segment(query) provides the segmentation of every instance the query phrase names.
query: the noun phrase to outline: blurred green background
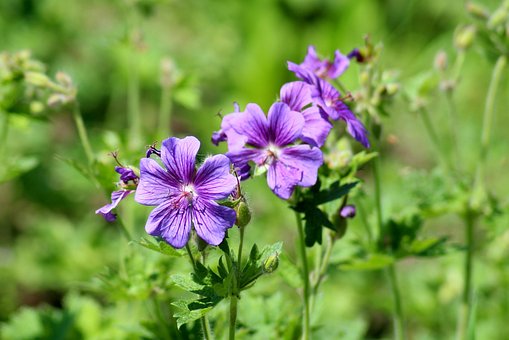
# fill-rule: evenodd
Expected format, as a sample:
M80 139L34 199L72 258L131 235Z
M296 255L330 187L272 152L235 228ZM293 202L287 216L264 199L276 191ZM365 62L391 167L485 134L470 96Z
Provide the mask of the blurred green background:
M242 106L254 101L266 110L277 97L282 84L295 78L286 68L286 60L301 62L310 43L328 57L338 48L345 54L363 44L365 34L384 45L382 67L398 70L402 89L418 75L432 68L437 50L453 51L453 34L458 24L469 21L462 1L418 0L343 1L269 0L250 1L170 0L1 0L0 5L0 50L12 52L26 49L46 65L49 76L64 70L76 82L81 109L95 152L105 169L112 169L104 182L115 186L114 161L107 153L118 149L122 161L136 166L136 155L143 156L145 145L166 137L155 132L161 96L162 61L171 60L170 76L176 81L171 93L172 110L171 129L175 136L196 135L202 142L201 154L225 152L225 146L215 147L209 142L211 133L221 126L217 113L231 113L233 100ZM1 327L4 338L52 338L55 333L65 338L127 338L152 337L142 321L154 319L142 301L154 280L150 271L164 267L168 272L189 270L185 261L169 264L147 250L125 242L117 226L106 223L93 211L108 201L105 194L60 157L86 161L70 114L51 111L45 119L31 119L21 115L11 118L6 149L11 157L29 156L36 160L31 169L0 185L0 322L9 321ZM334 270L323 286L325 299L320 302L315 322L317 338L382 338L391 336L391 301L382 272L351 272ZM428 260L407 259L398 265L408 334L415 339L449 338L454 332L461 288L462 254L458 252ZM383 146L384 206L388 214L405 208L411 201L404 175L416 169L429 170L438 162L420 120L401 99L391 108L390 117L384 118L384 137L392 137ZM509 332L509 272L507 264L509 244L506 221L481 229L480 240L495 232L500 236L482 246L476 269L477 333L487 339L503 339ZM493 63L479 51L469 51L458 94L459 134L462 167L472 173L476 164L484 98ZM279 320L282 329L293 320L284 320L289 313L298 316L298 294L276 273L259 284L241 300L239 321L254 328L248 338L277 338L273 320ZM284 242L288 257L293 260L296 237L293 217L286 203L274 197L261 178L246 182L246 191L255 215L246 235L246 244ZM508 165L506 129L509 119L505 112L507 82L504 76L489 158L488 181L491 191L507 200L509 181L502 170ZM128 152L127 120L129 85L134 73L139 80L142 142ZM135 240L144 235L144 222L150 209L136 206L130 199L119 210ZM453 241L464 242L461 224L451 215L428 221L424 233L450 236ZM98 284L97 276L108 266L122 273L124 262L131 260L139 271L120 275L126 280L108 290ZM349 89L357 86L358 66L354 64L342 79ZM448 131L444 112L430 112L441 134ZM334 256L339 259L349 252L347 237L336 245ZM263 305L276 305L280 314L263 315ZM369 168L363 170L368 196L372 193ZM354 235L364 232L356 218L348 231ZM221 304L213 314L219 317L227 308ZM373 218L368 198L368 220ZM498 2L485 1L492 9ZM437 101L437 110L446 106Z

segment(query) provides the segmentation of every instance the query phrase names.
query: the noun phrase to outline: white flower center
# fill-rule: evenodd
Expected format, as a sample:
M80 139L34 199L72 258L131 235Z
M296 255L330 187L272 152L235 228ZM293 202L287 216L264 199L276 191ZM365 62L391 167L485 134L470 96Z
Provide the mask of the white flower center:
M185 197L190 204L193 202L193 198L197 195L194 186L190 184L187 184L189 185L185 185L182 189L182 192L181 197L183 198Z
M281 151L277 146L270 144L266 149L266 157L264 161L264 165L269 165L273 163L274 161L278 159L280 155L280 151Z

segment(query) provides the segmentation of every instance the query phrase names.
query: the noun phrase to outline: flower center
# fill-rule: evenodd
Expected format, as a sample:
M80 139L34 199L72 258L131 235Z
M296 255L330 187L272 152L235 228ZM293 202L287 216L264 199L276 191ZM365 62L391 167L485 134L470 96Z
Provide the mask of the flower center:
M264 165L270 165L276 160L277 160L280 154L280 149L274 145L270 144L266 149L266 157L264 161Z
M187 199L187 200L190 205L193 201L193 199L196 195L196 191L193 185L190 184L183 186L181 196L179 200L183 198Z

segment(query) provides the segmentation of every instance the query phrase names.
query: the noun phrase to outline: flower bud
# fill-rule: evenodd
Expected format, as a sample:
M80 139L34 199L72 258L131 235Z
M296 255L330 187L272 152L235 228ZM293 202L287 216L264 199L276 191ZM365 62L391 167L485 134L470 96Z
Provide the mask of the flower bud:
M483 20L484 20L488 18L490 13L487 9L480 5L472 2L468 2L466 5L466 9L470 14L476 18Z
M25 78L26 82L32 85L39 87L46 87L50 85L51 83L50 79L44 74L43 73L35 72L26 72L25 74Z
M434 64L435 69L441 72L444 72L447 68L448 60L447 55L445 51L442 50L438 52L435 57Z
M507 7L505 6L501 6L490 16L487 23L487 27L491 29L492 29L499 26L504 24L507 21L509 13Z
M272 254L264 261L262 268L263 272L266 273L270 273L274 272L277 268L279 264L279 254L276 252Z
M249 207L246 202L243 199L235 208L235 209L237 216L235 224L239 227L242 228L248 225L251 219L251 212Z
M464 50L468 49L471 45L475 37L476 31L474 26L473 25L469 25L467 26L463 26L458 29L455 34L454 41L454 43L457 49Z
M356 209L354 205L346 205L340 209L340 216L343 218L351 218L355 217L356 213Z

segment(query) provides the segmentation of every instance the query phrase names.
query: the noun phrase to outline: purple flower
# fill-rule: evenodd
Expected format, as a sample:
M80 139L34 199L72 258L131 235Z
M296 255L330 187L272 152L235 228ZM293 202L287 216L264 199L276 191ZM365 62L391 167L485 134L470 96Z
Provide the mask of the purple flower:
M328 121L327 116L322 113L317 106L310 105L313 101L311 95L312 86L302 81L298 81L285 84L280 91L280 98L282 102L287 104L291 110L301 112L304 118L304 124L300 138L306 143L315 146L321 147L324 143L329 133L332 128L332 124Z
M219 131L213 132L211 139L212 143L217 146L220 142L227 141L229 149L237 149L242 147L245 143L245 138L241 135L237 134L231 127L236 124L239 117L240 109L238 103L234 102L234 112L227 115L223 117L221 124L221 128Z
M120 180L118 184L122 189L121 190L113 191L111 195L111 203L108 204L95 211L96 214L102 215L107 222L112 222L116 220L116 214L110 212L119 205L118 204L130 194L135 191L131 188L136 188L139 178L132 169L126 167L120 166L116 166L115 170L120 176Z
M116 214L112 213L111 211L115 208L116 208L119 203L130 194L134 192L136 190L128 190L122 189L124 190L113 191L111 195L111 203L104 206L99 209L97 209L94 213L102 215L107 222L112 222L116 220Z
M299 64L290 63L294 65L292 70L299 78L303 79L302 74L308 71L321 78L327 78L334 79L340 76L348 67L350 62L349 58L343 55L336 49L333 62L326 59L322 60L318 57L314 46L308 46L308 52L303 63Z
M321 79L315 77L311 95L317 106L319 106L323 113L324 113L334 120L341 119L345 121L347 125L347 130L352 137L353 137L367 148L371 147L370 146L367 136L368 132L362 123L341 99L340 93L331 85L327 82Z
M129 181L134 181L132 182L137 183L138 179L138 177L134 172L132 169L126 167L116 166L115 171L120 174L120 179L124 184L128 184Z
M351 218L355 217L356 213L356 209L354 205L346 205L340 209L340 216L343 218Z
M323 161L322 152L317 148L313 148L306 144L292 145L301 135L305 122L303 114L291 110L287 104L279 102L272 105L267 118L259 106L255 104L248 104L245 111L238 114L236 123L232 127L236 134L241 135L246 143L245 147L232 149L226 154L238 170L241 177L246 178L249 174L251 160L257 167L267 170L267 181L269 186L276 195L283 199L287 199L292 195L295 185L306 187L314 185L317 179L317 172Z
M207 158L199 169L195 170L195 159L201 142L194 137L187 137L183 139L171 138L164 140L161 147L161 160L164 167L151 158L143 158L140 162L140 181L134 198L137 202L144 205L157 206L151 213L144 229L151 235L160 236L175 248L182 248L189 240L192 225L201 239L212 245L219 245L224 238L226 230L234 225L236 215L233 209L219 205L215 201L227 198L235 188L237 182L235 177L230 174L230 161L225 155L218 155Z

